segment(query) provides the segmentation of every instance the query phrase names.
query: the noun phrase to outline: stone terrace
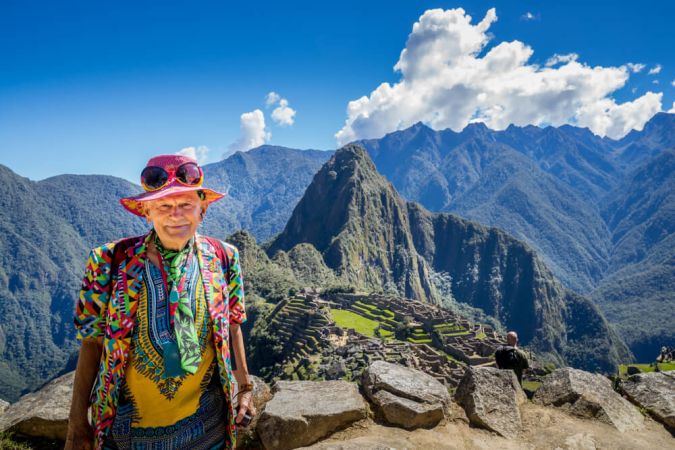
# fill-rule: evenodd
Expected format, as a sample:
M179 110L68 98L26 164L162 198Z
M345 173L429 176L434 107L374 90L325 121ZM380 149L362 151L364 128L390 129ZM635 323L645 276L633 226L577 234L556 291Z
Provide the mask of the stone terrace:
M263 376L270 381L278 379L347 379L359 381L363 371L372 361L383 360L415 368L430 374L448 386L457 386L466 365L492 365L491 355L501 339L490 327L472 323L464 318L441 308L405 298L372 294L331 294L322 298L317 290L306 289L292 299L280 302L270 315L269 326L279 339L287 356L282 364L278 364ZM411 332L406 341L366 336L351 329L344 329L338 326L330 319L330 308L347 310L378 323L382 335L392 336L397 326L405 320L411 321Z

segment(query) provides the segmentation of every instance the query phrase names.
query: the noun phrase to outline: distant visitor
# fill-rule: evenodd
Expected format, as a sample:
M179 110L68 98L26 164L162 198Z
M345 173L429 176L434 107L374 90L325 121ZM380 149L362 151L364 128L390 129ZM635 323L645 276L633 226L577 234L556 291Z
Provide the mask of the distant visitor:
M522 377L523 371L529 367L528 357L518 346L518 337L516 332L511 331L507 333L507 345L499 346L495 352L495 356L497 367L500 369L504 369L513 370L517 377L520 384L522 385Z
M256 413L252 400L252 386L247 367L241 324L246 320L243 279L238 250L234 245L196 233L209 205L225 195L203 187L204 172L194 159L177 155L161 155L151 159L141 173L142 194L119 200L128 211L147 220L152 227L147 234L123 239L94 248L89 255L75 313L75 324L81 345L75 378L66 445L66 449L127 449L154 448L235 449L237 427L244 427ZM233 349L235 369L230 362L230 341ZM99 212L105 219L111 212L104 210Z

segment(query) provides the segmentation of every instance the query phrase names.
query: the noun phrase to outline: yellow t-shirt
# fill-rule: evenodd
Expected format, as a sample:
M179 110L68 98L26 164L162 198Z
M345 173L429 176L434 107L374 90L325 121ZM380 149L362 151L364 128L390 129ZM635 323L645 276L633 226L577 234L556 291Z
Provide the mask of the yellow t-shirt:
M164 362L162 351L162 343L176 339L169 321L169 301L160 270L148 260L145 267L144 285L140 291L136 319L124 382L121 386L120 399L112 433L116 448L149 448L156 444L172 448L190 445L191 449L209 448L225 439L227 416L222 388L220 383L212 338L212 329L201 275L196 260L188 270L187 288L192 292L194 318L201 352L201 362L195 374L186 373L178 377L163 378Z

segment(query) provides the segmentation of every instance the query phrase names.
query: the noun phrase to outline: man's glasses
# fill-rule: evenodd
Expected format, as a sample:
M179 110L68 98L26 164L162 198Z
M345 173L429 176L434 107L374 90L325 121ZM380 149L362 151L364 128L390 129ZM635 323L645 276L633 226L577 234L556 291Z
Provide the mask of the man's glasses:
M198 186L202 184L203 178L203 173L200 167L196 163L188 162L181 165L174 170L169 169L169 171L162 167L153 166L149 166L144 169L141 174L141 183L145 190L150 192L158 190L165 186L175 178L180 183L187 186Z

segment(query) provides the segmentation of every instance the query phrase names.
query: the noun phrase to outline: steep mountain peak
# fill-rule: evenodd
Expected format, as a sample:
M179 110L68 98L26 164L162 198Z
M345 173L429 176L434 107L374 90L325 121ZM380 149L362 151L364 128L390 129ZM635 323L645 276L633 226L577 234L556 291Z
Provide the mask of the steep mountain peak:
M493 135L495 132L486 126L486 124L482 122L474 122L469 124L458 134L464 138L485 138L494 139Z
M332 170L339 174L341 179L345 177L353 177L357 176L362 179L366 179L372 176L379 176L377 169L366 151L362 146L355 144L349 144L335 151L334 157L329 162Z
M649 130L655 127L665 127L663 126L671 127L675 126L675 113L658 112L646 123L644 129Z
M407 129L415 131L424 130L432 130L430 127L421 121L418 121L410 127Z
M660 137L663 135L670 135L672 140L673 130L675 130L675 114L663 112L659 112L652 117L648 122L646 122L642 130L633 130L618 142L626 144L642 138L656 136Z
M346 281L356 286L371 286L390 287L412 298L427 299L435 297L430 283L427 266L422 257L415 251L409 224L406 204L386 179L378 173L367 152L359 145L350 144L338 150L316 175L295 209L283 232L273 240L266 251L271 258L280 250L287 251L304 242L312 244L322 255L326 264Z
M633 130L621 140L616 143L618 160L626 167L636 167L662 152L663 150L675 147L675 114L660 112L655 115L645 124L644 128L640 131Z
M269 246L268 253L271 257L279 250L289 251L296 243L307 242L312 244L321 252L325 251L331 243L332 237L338 235L348 224L353 219L364 213L365 205L357 205L364 192L381 192L384 197L391 196L394 191L392 186L377 171L374 164L362 146L355 144L349 144L337 150L315 175L302 198L295 208L284 230Z

